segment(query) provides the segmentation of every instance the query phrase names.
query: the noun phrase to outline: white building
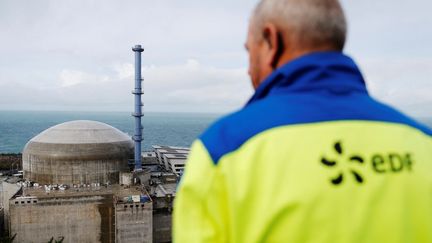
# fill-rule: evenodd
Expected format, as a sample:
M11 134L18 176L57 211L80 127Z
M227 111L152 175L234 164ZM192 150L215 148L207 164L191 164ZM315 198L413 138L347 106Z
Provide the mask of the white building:
M181 175L183 172L186 162L187 158L187 154L163 154L163 155L164 162L165 160L167 164L169 169L177 175Z
M188 155L190 150L189 148L181 147L167 146L153 145L154 152L156 153L156 156L159 163L161 165L167 170L172 170L174 173L179 174L172 168L180 168L180 164L183 164L181 171L182 171ZM173 167L169 164L169 160L174 160L170 163L178 165L176 166L178 167ZM163 155L171 155L167 157ZM178 155L177 157L174 155Z

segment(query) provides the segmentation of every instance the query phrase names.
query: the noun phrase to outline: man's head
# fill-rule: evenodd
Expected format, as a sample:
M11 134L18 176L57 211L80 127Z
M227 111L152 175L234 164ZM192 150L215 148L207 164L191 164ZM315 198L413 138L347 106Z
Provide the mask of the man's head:
M347 28L345 17L341 6L337 0L262 0L255 9L250 21L249 30L246 47L249 52L249 74L251 77L254 88L257 88L261 82L277 68L286 63L302 55L316 51L342 51L345 43Z

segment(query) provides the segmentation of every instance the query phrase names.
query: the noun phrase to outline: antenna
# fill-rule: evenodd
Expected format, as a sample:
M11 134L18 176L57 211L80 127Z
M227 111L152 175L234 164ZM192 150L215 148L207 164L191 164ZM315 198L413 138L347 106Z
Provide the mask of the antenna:
M131 92L135 97L135 111L131 114L135 119L135 132L132 138L135 143L135 153L134 158L135 166L134 171L142 171L141 148L141 143L143 140L142 136L142 132L143 128L141 122L141 117L143 117L142 108L143 104L141 98L143 93L142 88L142 82L143 80L141 74L141 53L145 50L139 45L135 45L132 49L135 54L135 89Z

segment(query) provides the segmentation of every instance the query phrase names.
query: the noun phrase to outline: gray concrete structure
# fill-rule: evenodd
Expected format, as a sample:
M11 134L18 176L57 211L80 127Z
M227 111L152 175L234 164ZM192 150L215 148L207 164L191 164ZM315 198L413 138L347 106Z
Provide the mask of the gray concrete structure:
M10 221L11 235L16 234L16 242L48 242L52 236L57 239L64 237L64 243L86 242L90 243L97 242L123 242L131 243L152 242L152 203L150 199L141 202L140 198L148 195L138 187L123 187L119 185L113 185L108 187L72 188L64 190L53 190L48 192L41 187L23 188L23 193L14 197L10 200ZM138 198L138 202L119 200L119 198L133 198L134 196Z
M112 201L109 197L105 197L101 195L93 195L71 198L48 198L22 197L11 200L10 209L10 213L11 235L16 234L16 242L48 242L52 236L55 240L64 236L66 242L114 242L114 231L113 227L106 227L102 228L101 225L113 225L113 223L109 224L109 221L114 222L113 213L109 213L110 207L110 203L104 201Z
M174 173L179 176L183 173L187 158L188 154L172 154L166 153L162 155L164 161L167 165L169 169L170 170Z
M2 181L0 185L0 190L1 206L4 210L3 214L4 228L4 232L9 232L9 199L13 197L15 195L21 190L21 186L17 185L15 180L12 179L10 182L7 180Z
M151 202L141 202L117 202L115 206L115 214L116 236L116 242L152 242L153 234L153 210Z
M175 197L177 185L177 177L174 173L166 172L157 172L152 174L151 182L150 194L152 198L153 204L153 242L159 242L157 243L167 242L171 242L172 219L171 215L173 207L173 201Z
M148 174L141 179L150 180L150 173L142 170L139 175L129 172L127 165L129 159L133 158L133 142L127 135L106 124L92 121L73 121L60 124L46 130L29 141L23 151L23 168L25 181L17 182L21 189L17 191L7 189L15 194L8 193L4 199L9 212L7 216L10 236L16 234L16 242L47 242L53 237L56 241L64 237L64 243L71 242L124 242L131 243L152 242L153 234L153 202L143 186L134 184L134 177Z
M66 184L70 185L74 184L109 183L113 184L119 182L119 172L128 171L127 164L129 159L133 158L134 146L131 138L122 132L115 128L106 124L94 121L71 121L54 126L44 131L29 141L26 145L23 151L23 161L24 179L31 181L35 181L41 184Z
M171 242L171 214L179 175L168 171L182 169L188 150L187 148L164 146L155 146L155 152L147 152L142 154L146 162L143 170L132 172L127 168L128 161L133 157L133 142L127 135L108 125L99 122L87 121L74 121L57 125L44 131L28 142L23 152L23 180L16 176L14 186L6 190L11 193L2 192L4 204L6 224L10 236L17 234L16 242L47 242L53 237L56 241L64 237L64 242Z
M168 171L172 169L168 163L168 160L163 156L166 154L172 154L172 155L176 154L188 156L190 150L191 149L182 147L168 146L154 145L152 146L157 158L158 162L163 166L164 166L164 169Z
M154 213L153 218L153 242L156 243L163 243L172 242L171 232L172 230L172 217L171 212L167 211L158 210Z
M0 236L6 236L5 232L5 228L4 213L5 211L3 207L1 207L0 210Z

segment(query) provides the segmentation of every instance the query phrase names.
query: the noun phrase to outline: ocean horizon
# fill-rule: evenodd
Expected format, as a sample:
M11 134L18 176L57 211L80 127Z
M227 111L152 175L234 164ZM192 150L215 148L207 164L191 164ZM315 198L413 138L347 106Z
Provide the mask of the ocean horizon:
M0 153L21 153L26 143L32 138L49 127L65 122L73 120L93 120L106 123L130 135L134 133L134 120L130 112L116 112L100 111L96 112L88 111L0 111ZM174 146L189 147L196 138L211 124L224 114L206 113L188 113L166 112L146 112L142 120L143 128L143 151L150 151L152 145L167 145ZM416 118L420 121L432 128L432 117L428 118Z
M25 145L29 140L43 131L57 124L74 120L92 120L102 122L112 126L131 136L133 135L135 126L131 112L110 112L100 111L96 112L88 111L0 111L0 153L21 153ZM189 147L196 138L213 122L222 114L202 113L146 112L142 120L143 130L143 138L142 151L150 151L152 145L169 145L174 146Z

